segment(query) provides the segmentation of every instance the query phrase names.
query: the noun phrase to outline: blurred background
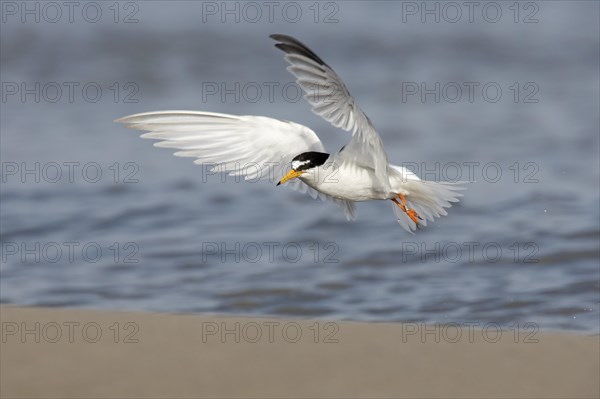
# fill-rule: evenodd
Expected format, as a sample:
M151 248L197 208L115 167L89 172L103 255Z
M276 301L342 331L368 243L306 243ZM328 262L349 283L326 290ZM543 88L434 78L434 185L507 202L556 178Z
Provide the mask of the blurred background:
M1 180L0 239L2 247L0 302L7 304L320 318L338 320L498 323L506 327L534 323L542 329L599 332L600 287L599 130L599 3L587 1L475 2L469 7L460 2L244 2L145 1L56 3L3 1L1 32ZM275 33L291 34L307 44L340 74L383 138L391 163L408 166L426 180L472 180L461 202L442 217L412 237L394 219L391 203L359 203L357 222L347 222L340 208L268 182L248 182L213 174L166 149L158 149L112 120L136 112L178 109L261 115L300 122L317 132L329 150L338 151L350 138L313 114L298 93L281 55L267 35Z

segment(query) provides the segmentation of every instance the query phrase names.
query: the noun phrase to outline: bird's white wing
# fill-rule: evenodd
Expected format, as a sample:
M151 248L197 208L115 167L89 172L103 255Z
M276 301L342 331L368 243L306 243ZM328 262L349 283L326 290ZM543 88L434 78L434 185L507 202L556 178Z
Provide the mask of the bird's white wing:
M268 178L277 182L285 173L290 166L291 160L300 153L311 151L325 152L323 145L316 134L310 129L299 124L258 116L239 116L215 113L188 111L160 111L137 114L120 118L116 122L124 123L128 128L145 131L140 137L161 140L153 146L178 149L174 156L197 158L193 163L215 165L211 171L228 173L237 176L244 176L246 180L256 180ZM308 193L314 198L328 199L341 205L348 219L354 215L352 204L346 204L313 190L300 180L296 179L289 184L292 188Z
M374 169L379 187L389 191L388 160L382 141L368 118L358 106L356 102L341 79L331 67L305 45L296 39L285 35L276 34L269 36L280 43L274 45L286 53L285 59L291 65L286 69L295 76L297 84L306 92L304 98L310 103L313 112L322 117L336 127L352 132L352 139L344 148L341 154L349 160L362 166Z
M274 181L282 176L295 155L308 151L317 151L324 152L323 146L317 135L307 127L295 123L282 121L266 117L254 116L238 116L216 113L185 111L161 111L132 115L117 120L130 128L149 132L141 135L142 138L162 140L153 145L160 147L177 149L175 156L198 158L193 162L200 164L215 164L214 171L244 176L246 180L256 180L270 177Z

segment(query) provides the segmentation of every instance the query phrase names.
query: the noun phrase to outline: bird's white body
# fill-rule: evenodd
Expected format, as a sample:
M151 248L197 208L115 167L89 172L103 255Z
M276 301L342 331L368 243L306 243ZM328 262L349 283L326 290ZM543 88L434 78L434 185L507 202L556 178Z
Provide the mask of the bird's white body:
M398 197L398 193L406 195L410 192L410 188L414 181L419 181L418 177L404 168L391 165L388 170L389 182L389 190L378 186L374 169L362 166L339 157L334 156L332 160L307 172L298 178L308 185L318 191L334 198L358 202L374 200L387 200Z
M310 129L300 124L259 116L239 116L217 113L190 111L162 111L137 114L118 119L130 128L147 131L142 137L161 140L154 146L178 149L175 156L194 157L197 164L216 164L214 171L225 172L235 175L244 175L247 180L275 175L281 178L279 184L284 183L313 197L334 202L342 207L348 219L355 219L355 202L374 200L393 200L394 213L401 226L410 232L434 219L447 214L445 208L458 201L460 185L449 183L424 181L406 168L389 164L383 143L368 117L361 110L338 75L328 65L306 46L294 38L283 35L271 35L280 42L276 46L288 54L284 57L290 64L288 70L297 78L296 82L306 93L304 98L311 104L313 111L335 126L352 133L351 141L338 153L328 154L318 136ZM256 165L273 165L274 168L245 168L245 166Z

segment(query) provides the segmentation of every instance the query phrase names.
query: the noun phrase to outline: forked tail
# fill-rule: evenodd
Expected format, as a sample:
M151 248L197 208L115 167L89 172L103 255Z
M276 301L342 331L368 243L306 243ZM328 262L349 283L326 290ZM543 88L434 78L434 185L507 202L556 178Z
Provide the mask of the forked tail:
M401 183L392 185L401 188L398 193L398 199L392 199L394 213L399 224L406 230L412 233L418 228L427 225L427 221L433 222L434 218L447 215L446 208L452 207L452 203L456 203L462 195L460 191L465 189L464 182L437 182L421 180L405 168L393 167L397 173L402 175Z

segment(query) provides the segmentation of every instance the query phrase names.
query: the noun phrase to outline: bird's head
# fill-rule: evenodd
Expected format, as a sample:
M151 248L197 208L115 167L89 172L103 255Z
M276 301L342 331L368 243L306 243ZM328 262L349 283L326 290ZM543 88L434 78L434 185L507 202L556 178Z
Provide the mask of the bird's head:
M291 161L291 169L277 184L277 186L290 180L301 176L305 174L312 174L318 166L323 165L329 157L329 154L320 152L305 152L298 155Z

